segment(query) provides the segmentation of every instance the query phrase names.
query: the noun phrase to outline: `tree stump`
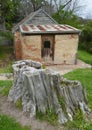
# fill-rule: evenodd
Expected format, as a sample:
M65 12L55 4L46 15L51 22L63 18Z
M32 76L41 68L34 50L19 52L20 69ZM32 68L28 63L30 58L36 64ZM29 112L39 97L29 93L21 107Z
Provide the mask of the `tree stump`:
M58 122L61 124L63 124L69 120L73 120L73 116L75 113L77 108L78 109L82 109L80 110L84 113L89 113L90 111L90 109L88 107L87 98L86 100L85 90L81 83L77 81L71 81L66 79L62 77L59 73L49 69L42 69L42 65L38 62L37 62L30 60L21 60L23 61L19 61L14 64L13 63L14 77L14 83L9 93L8 97L9 101L13 101L15 104L17 101L17 100L21 99L23 108L23 112L27 112L29 113L31 117L35 116L37 111L41 112L44 114L46 114L46 110L48 110L48 108L51 112L53 109L58 116Z

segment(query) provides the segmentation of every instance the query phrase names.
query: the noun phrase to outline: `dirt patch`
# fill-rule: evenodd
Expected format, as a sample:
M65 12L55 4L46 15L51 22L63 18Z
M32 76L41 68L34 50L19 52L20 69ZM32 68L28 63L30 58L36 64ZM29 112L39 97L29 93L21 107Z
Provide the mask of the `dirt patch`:
M0 74L0 80L13 80L13 74L11 73L2 74L4 73Z
M28 117L23 114L22 110L17 109L14 104L15 103L12 103L8 102L7 97L2 97L0 94L0 112L2 113L10 116L13 117L24 126L26 125L30 126L30 130L39 130L37 129L42 130L65 130L61 127L60 129L54 126L53 126L46 122L45 121L41 122L38 120L37 119Z

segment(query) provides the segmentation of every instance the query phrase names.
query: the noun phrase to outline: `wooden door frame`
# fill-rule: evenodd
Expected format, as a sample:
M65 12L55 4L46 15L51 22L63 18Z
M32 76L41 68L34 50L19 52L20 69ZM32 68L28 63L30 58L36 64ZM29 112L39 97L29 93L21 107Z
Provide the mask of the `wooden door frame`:
M41 58L43 58L42 52L43 50L43 44L45 37L48 41L50 39L52 42L52 53L53 53L52 57L52 61L54 61L55 49L55 35L47 34L43 34L45 35L41 35Z

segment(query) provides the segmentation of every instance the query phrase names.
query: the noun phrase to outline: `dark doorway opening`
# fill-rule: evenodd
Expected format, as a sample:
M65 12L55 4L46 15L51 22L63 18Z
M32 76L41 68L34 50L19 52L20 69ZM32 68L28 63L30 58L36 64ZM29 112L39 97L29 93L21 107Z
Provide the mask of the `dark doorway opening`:
M46 48L50 49L50 41L44 41L44 48Z
M54 41L55 37L54 35L42 35L42 39L41 50L41 54L43 61L47 62L45 63L50 63L54 61L54 48L55 44L54 46L55 42L55 39Z

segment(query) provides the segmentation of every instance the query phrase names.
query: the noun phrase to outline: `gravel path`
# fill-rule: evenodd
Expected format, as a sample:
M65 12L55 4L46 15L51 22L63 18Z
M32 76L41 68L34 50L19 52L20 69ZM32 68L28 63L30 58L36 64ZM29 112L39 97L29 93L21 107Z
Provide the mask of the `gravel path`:
M13 74L11 73L0 73L0 80L13 80Z
M80 60L79 59L77 65L55 65L51 66L53 65L47 66L47 68L52 69L58 72L62 75L63 75L74 70L74 69L83 68L91 68L91 65L87 64Z

